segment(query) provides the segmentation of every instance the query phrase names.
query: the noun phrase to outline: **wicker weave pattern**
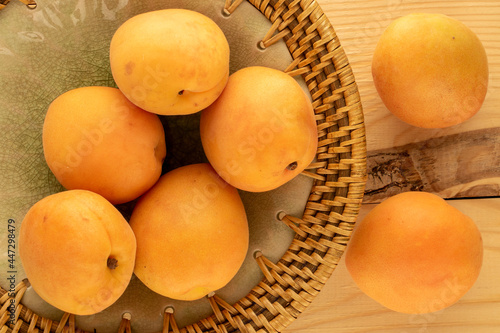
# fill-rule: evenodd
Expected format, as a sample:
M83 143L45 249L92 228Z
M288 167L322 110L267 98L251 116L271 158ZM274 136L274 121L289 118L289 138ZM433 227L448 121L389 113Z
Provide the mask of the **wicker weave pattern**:
M313 0L247 0L271 21L272 27L263 38L260 47L267 48L280 39L284 40L294 60L285 71L291 75L303 77L312 96L318 126L319 144L316 160L303 174L315 179L304 214L301 218L284 215L281 220L297 233L287 253L276 263L267 259L263 253L256 254L255 259L265 277L246 297L231 305L216 295L212 295L208 298L213 310L213 315L183 329L177 327L172 309L165 309L163 332L187 333L212 332L281 332L303 312L321 290L339 262L351 233L361 205L366 181L366 150L363 112L355 80L347 58L334 30L318 4ZM15 300L16 308L14 324L10 320L8 308L11 297L5 290L0 289L0 333L13 332L83 332L75 327L75 317L66 313L58 323L39 317L20 303L28 282L23 281L17 286ZM131 317L126 314L116 320L121 322L119 332L131 332ZM226 0L225 11L229 16L243 0Z

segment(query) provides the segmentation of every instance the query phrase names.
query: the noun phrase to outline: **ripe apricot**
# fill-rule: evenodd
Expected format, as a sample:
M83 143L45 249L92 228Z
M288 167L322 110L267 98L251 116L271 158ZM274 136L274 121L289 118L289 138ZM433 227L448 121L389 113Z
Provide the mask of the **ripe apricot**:
M198 299L226 285L235 275L245 259L249 244L249 231L245 209L237 190L222 180L207 162L180 167L169 172L162 176L156 185L139 200L132 213L130 224L137 238L137 252L135 274L146 286L157 293L174 299L185 300L193 300Z
M424 192L405 192L387 199L372 209L356 227L347 248L345 260L347 269L355 282L363 292L384 306L395 311L414 314L438 311L455 303L470 289L477 279L482 265L483 247L481 235L473 220L436 195Z
M443 14L415 13L395 19L382 34L374 51L372 63L372 73L375 86L382 100L390 112L402 120L414 126L425 128L443 128L459 124L470 118L478 112L482 105L486 95L489 75L487 57L484 47L475 33L460 21Z
M202 112L200 122L200 132L203 148L209 161L222 178L238 189L254 192L260 192L272 190L284 184L299 174L314 160L318 143L318 136L314 112L310 99L295 79L284 72L273 68L258 66L251 66L239 70L231 75L223 92L217 100Z
M113 36L110 46L110 64L113 77L120 90L134 103L145 110L162 115L181 115L195 113L210 105L221 93L229 77L229 44L223 32L213 20L201 13L186 9L170 8L142 13L129 19L120 26Z
M32 206L22 221L19 237L19 255L28 280L36 293L48 303L63 311L79 315L88 315L98 313L111 305L123 294L132 276L135 259L136 244L135 237L128 223L117 209L103 197L93 192L84 190L68 190L45 197Z
M142 110L133 104L116 88L94 86L74 89L64 93L55 99L48 108L43 127L43 149L47 164L58 180L67 189L86 189L100 194L114 204L124 203L137 198L152 186L160 177L166 152L164 129L158 116Z

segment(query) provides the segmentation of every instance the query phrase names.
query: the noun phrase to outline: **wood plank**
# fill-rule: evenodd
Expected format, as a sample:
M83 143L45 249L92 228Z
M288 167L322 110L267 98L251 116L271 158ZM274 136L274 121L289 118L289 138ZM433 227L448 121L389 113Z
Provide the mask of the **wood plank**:
M364 202L379 202L385 198L404 191L417 190L435 193L446 198L481 197L500 196L500 128L489 128L428 139L422 142L412 143L398 147L373 151L369 153L367 162L368 172L368 179L365 192Z
M402 314L386 309L368 297L357 287L346 269L343 258L321 292L301 316L286 329L284 333L324 333L385 332L409 333L432 332L446 333L467 332L497 332L500 326L500 246L498 240L500 236L500 198L449 200L450 204L461 210L475 221L482 235L484 244L484 257L482 269L479 278L466 295L455 304L447 308L437 312L419 315ZM376 204L364 204L358 217L363 218Z

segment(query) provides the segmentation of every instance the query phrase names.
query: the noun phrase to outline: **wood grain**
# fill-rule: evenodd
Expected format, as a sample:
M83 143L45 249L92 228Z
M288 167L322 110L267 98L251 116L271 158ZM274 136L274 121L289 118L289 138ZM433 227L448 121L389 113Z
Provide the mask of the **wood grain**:
M418 190L435 193L445 198L467 198L500 196L500 128L489 128L433 138L424 141L388 149L376 150L369 153L367 162L368 170L368 177L364 199L365 203L374 203L401 192Z

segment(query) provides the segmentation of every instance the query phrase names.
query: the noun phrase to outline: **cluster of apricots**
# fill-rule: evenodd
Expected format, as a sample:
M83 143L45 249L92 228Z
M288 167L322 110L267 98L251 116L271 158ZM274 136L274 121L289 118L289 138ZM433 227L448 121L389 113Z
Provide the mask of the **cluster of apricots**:
M20 256L27 276L35 291L50 304L70 313L87 315L101 311L115 302L125 291L133 273L152 290L164 296L182 300L198 299L226 285L238 271L248 251L249 235L248 221L238 190L257 192L272 190L291 180L312 162L317 150L317 128L310 98L293 78L279 70L257 66L244 68L229 74L230 48L222 30L209 18L195 11L179 9L169 9L143 13L129 19L115 32L110 45L110 67L117 87L83 87L67 91L54 100L48 108L43 129L43 149L48 166L58 180L68 190L43 198L30 209L22 223L20 234ZM346 252L346 266L357 285L368 295L390 309L407 313L423 313L439 310L456 302L474 284L481 268L483 251L481 235L473 221L434 194L411 192L389 198L374 209L356 226ZM372 70L375 87L388 109L403 121L418 127L441 128L456 125L472 117L481 107L487 90L488 70L485 52L476 35L461 23L443 15L413 14L395 20L382 35L373 57ZM162 175L162 165L167 153L164 130L160 117L187 115L200 112L200 137L208 162L183 166ZM114 205L138 199L128 222Z
M482 266L483 254L483 241L479 230L474 221L435 194L420 192L408 192L398 194L385 200L368 213L355 229L346 252L346 266L355 283L370 297L386 307L402 313L419 314L439 311L454 304L468 292L478 278ZM481 108L487 92L489 71L485 49L476 34L461 22L444 14L412 13L394 20L381 35L373 54L372 67L373 81L381 99L389 111L401 120L415 127L438 129L458 125L473 117Z
M150 289L164 296L181 300L196 300L226 285L239 270L247 254L249 242L248 220L238 190L257 192L272 190L291 180L313 161L317 148L317 131L312 102L296 80L280 70L259 66L243 68L229 75L230 48L223 32L215 22L199 12L182 9L165 9L139 14L124 22L113 35L109 50L111 72L117 87L89 86L72 89L60 95L48 107L43 128L43 146L45 159L51 171L66 190L46 197L34 204L24 218L20 233L20 255L25 272L33 288L45 301L66 312L82 315L94 314L110 306L122 295L134 274ZM201 111L200 134L208 162L181 166L162 175L162 166L167 153L164 129L160 117L189 115ZM114 205L135 201L129 222ZM258 138L258 150L251 140Z

